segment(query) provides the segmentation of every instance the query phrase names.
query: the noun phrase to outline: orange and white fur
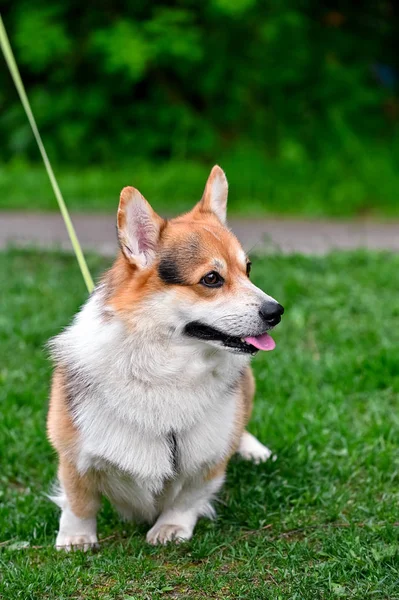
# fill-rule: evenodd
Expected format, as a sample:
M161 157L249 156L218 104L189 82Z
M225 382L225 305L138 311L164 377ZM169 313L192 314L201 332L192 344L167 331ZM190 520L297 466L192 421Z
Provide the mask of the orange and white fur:
M227 182L224 171L214 166L207 182L202 200L188 214L167 221L158 216L139 192L131 187L124 188L121 194L117 220L120 251L113 266L104 276L71 324L49 344L55 364L48 420L48 436L59 456L58 487L53 499L62 510L56 547L87 549L97 543L96 518L102 495L106 495L124 518L145 521L151 524L146 540L152 544L190 539L199 516L213 516L212 499L223 484L227 462L236 451L247 460L266 461L271 452L244 429L251 415L254 381L249 364L251 356L259 350L273 349L275 343L266 332L279 322L283 309L277 302L254 285L249 278L250 263L239 242L226 226Z

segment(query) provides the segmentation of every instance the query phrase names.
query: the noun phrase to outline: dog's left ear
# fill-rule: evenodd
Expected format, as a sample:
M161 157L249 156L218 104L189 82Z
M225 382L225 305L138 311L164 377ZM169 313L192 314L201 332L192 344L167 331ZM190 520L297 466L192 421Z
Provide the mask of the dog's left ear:
M125 187L121 192L117 218L118 237L122 251L127 259L133 264L139 267L149 267L155 258L156 248L158 244L162 226L164 222L162 218L157 215L150 205L137 189L130 187Z
M206 184L203 196L201 200L195 208L201 212L211 212L215 214L224 225L226 222L227 202L228 192L228 184L226 176L223 170L216 164L212 169Z

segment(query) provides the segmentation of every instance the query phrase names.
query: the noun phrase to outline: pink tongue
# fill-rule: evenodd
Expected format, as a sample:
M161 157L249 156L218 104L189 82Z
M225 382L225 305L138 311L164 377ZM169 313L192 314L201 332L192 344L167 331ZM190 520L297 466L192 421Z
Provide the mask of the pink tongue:
M265 351L269 351L274 349L276 345L272 337L269 334L265 333L255 337L248 337L244 338L247 343L252 345L258 349Z

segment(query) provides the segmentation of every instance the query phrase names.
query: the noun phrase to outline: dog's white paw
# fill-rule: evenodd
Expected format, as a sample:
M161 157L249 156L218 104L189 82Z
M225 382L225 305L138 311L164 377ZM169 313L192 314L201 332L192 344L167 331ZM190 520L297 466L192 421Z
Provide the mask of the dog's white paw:
M59 551L63 550L67 552L78 550L86 552L91 549L98 549L98 542L97 535L93 534L79 534L69 535L59 532L57 536L55 548Z
M164 545L172 541L177 543L188 540L192 537L192 531L183 525L175 524L156 524L148 531L146 538L147 542L153 545L162 544Z
M246 431L242 435L239 447L237 451L238 453L243 459L253 461L256 465L267 461L272 455L271 450L265 446L260 442L251 434Z

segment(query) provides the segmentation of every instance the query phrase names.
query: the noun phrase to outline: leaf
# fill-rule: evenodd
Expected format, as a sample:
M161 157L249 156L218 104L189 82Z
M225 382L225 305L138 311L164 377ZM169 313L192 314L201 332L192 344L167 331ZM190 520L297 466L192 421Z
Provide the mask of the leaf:
M345 587L339 584L335 584L333 583L331 587L334 594L338 596L344 596L346 593Z
M17 550L21 550L29 547L30 546L30 542L28 541L17 541L8 546L7 547L8 550L13 550L11 551Z

